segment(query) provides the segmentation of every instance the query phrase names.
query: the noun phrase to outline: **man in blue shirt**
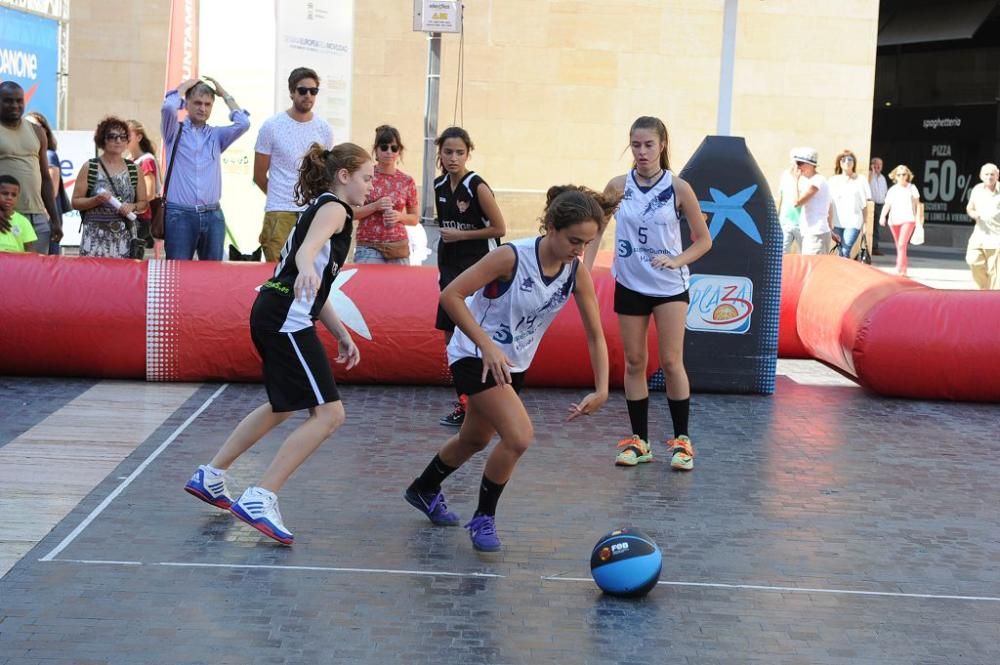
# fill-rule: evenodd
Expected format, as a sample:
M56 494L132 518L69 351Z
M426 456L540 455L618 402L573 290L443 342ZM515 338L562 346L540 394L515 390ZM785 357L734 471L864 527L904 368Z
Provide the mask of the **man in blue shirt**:
M222 260L225 231L225 220L220 206L221 190L221 154L249 128L249 114L241 108L216 80L205 77L215 88L200 80L187 80L166 95L161 111L161 130L168 159L180 134L166 198L165 221L165 250L167 259L192 260L196 252L200 260ZM230 110L231 125L219 127L207 125L217 95L221 96ZM187 109L187 118L179 125L177 115L180 109Z

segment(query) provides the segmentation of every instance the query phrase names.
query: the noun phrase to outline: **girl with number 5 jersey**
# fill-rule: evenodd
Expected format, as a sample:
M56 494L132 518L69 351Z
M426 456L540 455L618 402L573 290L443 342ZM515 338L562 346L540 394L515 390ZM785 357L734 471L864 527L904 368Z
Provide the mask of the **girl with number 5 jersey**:
M624 387L633 435L619 441L616 465L631 466L652 461L648 431L647 336L650 314L656 322L660 362L665 375L668 403L675 435L666 443L674 470L692 470L694 449L688 434L690 388L683 362L684 333L689 295L689 265L710 250L712 241L696 196L690 186L669 170L667 129L659 118L644 116L637 119L630 128L630 146L634 160L633 168L626 174L612 178L605 190L606 195L622 197L616 215L615 255L612 268L615 279L614 309L618 317L625 358ZM688 221L692 243L685 251L682 247L680 221L683 216ZM593 265L600 238L588 250L586 258L588 268Z

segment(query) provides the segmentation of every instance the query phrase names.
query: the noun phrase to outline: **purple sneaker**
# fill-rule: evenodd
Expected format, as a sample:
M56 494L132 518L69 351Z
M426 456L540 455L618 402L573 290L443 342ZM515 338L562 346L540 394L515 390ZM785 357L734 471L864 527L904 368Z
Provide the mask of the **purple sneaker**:
M474 549L484 552L495 552L500 550L502 546L501 542L496 533L495 526L495 517L487 515L476 515L464 528L470 529L470 536Z
M460 518L454 513L448 510L443 493L441 490L431 496L425 496L411 486L405 491L404 496L406 501L426 515L431 522L439 526L454 526L460 523Z

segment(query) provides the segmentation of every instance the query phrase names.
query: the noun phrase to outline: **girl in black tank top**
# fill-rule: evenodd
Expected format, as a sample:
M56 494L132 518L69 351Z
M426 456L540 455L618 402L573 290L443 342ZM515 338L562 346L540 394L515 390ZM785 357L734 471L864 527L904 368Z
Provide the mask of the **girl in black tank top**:
M289 546L294 540L292 533L284 526L276 495L290 476L344 421L344 410L327 355L316 333L314 322L318 318L338 340L338 361L350 369L360 361L358 349L328 300L330 288L346 257L352 225L351 205L362 205L371 188L374 166L368 153L358 145L345 143L328 150L314 143L304 158L295 192L299 204L310 202L287 241L273 277L262 286L251 315L251 337L262 359L268 401L243 419L208 465L201 465L185 487L186 491L212 505L230 512L271 538ZM309 409L309 418L291 433L256 486L251 486L234 502L227 489L225 471L247 450L297 410Z
M443 131L436 141L438 149L438 162L443 172L435 182L434 196L440 232L438 248L439 288L443 291L452 280L498 245L499 241L506 233L505 222L490 188L479 175L467 169L466 164L474 147L468 133L460 127L449 127ZM435 328L443 331L445 347L450 341L456 324L438 304ZM465 411L465 396L460 394L452 413L441 418L439 423L451 426L461 426Z

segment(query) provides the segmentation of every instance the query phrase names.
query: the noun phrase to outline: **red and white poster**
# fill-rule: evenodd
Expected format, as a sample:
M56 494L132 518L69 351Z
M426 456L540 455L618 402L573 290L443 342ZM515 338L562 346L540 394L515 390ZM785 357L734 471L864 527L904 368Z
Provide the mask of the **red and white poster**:
M198 70L198 28L199 0L171 0L165 91L176 88L181 82L196 77Z

